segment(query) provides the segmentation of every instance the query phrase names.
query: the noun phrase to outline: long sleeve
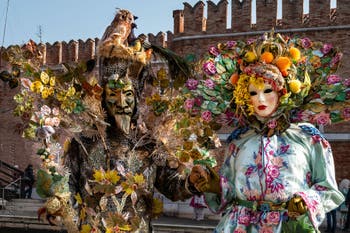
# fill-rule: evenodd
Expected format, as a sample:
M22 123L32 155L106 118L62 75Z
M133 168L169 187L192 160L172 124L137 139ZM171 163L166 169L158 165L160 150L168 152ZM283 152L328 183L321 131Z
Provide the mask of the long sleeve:
M326 213L336 208L344 201L344 197L338 189L335 177L334 161L330 144L328 142L317 129L312 126L304 124L300 126L303 132L309 135L308 139L308 143L310 150L310 163L311 171L307 174L306 181L310 187L309 189L297 192L296 194L302 197L307 205L309 210L309 216L315 226L319 226L322 222Z

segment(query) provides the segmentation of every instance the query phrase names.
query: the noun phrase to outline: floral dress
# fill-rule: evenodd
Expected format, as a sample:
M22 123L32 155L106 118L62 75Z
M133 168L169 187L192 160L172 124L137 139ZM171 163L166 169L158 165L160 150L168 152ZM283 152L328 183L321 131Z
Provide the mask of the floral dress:
M248 131L237 140L230 144L229 150L230 154L221 168L220 174L221 196L211 193L205 193L206 202L211 210L218 213L223 212L223 216L214 232L235 233L254 232L283 232L281 224L288 219L287 208L280 209L275 211L256 209L241 205L235 200L240 200L252 202L257 201L265 201L275 203L285 203L295 195L301 196L308 208L307 214L303 215L303 221L307 221L314 231L318 231L318 227L324 219L325 213L335 208L344 201L344 196L337 190L332 152L329 144L316 128L309 124L292 124L283 134L267 137L257 134L252 130Z

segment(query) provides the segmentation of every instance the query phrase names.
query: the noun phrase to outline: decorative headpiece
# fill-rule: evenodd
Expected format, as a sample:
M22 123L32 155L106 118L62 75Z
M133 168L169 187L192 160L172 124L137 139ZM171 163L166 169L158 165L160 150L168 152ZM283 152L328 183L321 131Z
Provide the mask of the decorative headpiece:
M272 30L270 34L265 33L262 37L245 41L230 41L209 47L209 52L202 61L203 74L203 80L188 80L187 85L188 99L196 99L198 103L184 108L193 113L201 113L203 121L216 125L227 125L235 127L254 126L256 122L249 101L248 85L252 82L258 86L268 82L280 95L280 101L278 109L272 118L276 119L282 116L287 122L279 132L283 131L290 121L297 122L308 122L319 125L344 121L350 119L349 87L350 83L348 79L343 80L337 75L333 74L339 66L342 53L330 44L312 41L308 38L291 38L276 34Z

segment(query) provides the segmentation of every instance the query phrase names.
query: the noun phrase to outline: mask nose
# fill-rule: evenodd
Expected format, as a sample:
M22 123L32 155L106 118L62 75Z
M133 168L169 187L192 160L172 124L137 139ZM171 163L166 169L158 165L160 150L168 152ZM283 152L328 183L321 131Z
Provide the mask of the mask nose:
M259 93L258 94L258 98L259 102L265 102L266 98L265 99L265 94L261 92Z

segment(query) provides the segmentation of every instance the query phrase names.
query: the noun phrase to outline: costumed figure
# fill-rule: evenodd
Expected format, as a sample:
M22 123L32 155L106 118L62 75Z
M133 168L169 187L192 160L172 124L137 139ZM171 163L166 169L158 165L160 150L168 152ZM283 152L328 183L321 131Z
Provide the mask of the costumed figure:
M96 99L88 106L96 106L98 111L106 111L106 117L100 119L103 123L95 126L96 135L92 135L89 131L81 133L78 140L73 139L65 155L65 165L70 169L70 189L73 195L77 195L80 215L84 214L86 217L80 219L82 227L94 229L104 233L106 229L115 233L117 229L122 232L151 232L150 219L160 213L158 204L153 200L154 188L171 200L184 200L193 195L185 189L186 178L183 167L176 157L170 155L164 146L152 136L152 131L145 128L140 116L140 110L139 106L147 76L146 65L146 52L139 48L130 50L123 42L105 36L99 47L99 83L103 88L101 99L96 105ZM118 24L123 24L123 32L127 31L128 25L133 24L133 17L130 12L123 10L116 15L120 22L112 26L116 29L120 28ZM103 112L99 112L98 116L104 116ZM128 15L128 17L122 17L118 14ZM112 37L121 35L114 33Z
M11 73L7 71L1 72L1 79L10 83L13 88L20 83L21 88L14 98L17 104L14 114L21 117L22 122L15 127L25 137L38 142L41 146L37 152L43 162L37 174L37 193L48 201L38 212L39 218L46 217L50 224L63 223L68 232L152 232L150 220L162 212L162 202L153 198L154 188L171 200L185 200L193 195L186 188L186 178L184 166L177 157L168 151L162 140L158 140L155 133L157 124L146 125L143 121L145 106L141 106L145 102L144 86L152 76L153 68L150 61L153 51L167 62L160 63L156 69L161 68L165 80L168 68L171 78L181 77L184 81L190 70L180 57L166 49L150 44L144 34L135 38L131 30L136 27L133 14L126 10L119 10L98 46L97 59L77 64L61 64L62 70L55 72L47 67L43 68L40 48L32 41L22 47L14 46L4 51L3 55L12 67Z
M326 213L338 207L344 200L344 196L338 191L331 148L329 143L316 127L308 122L320 125L327 123L349 120L349 96L345 94L349 89L349 80L342 80L339 76L332 74L338 66L341 53L331 45L311 41L307 38L288 38L272 32L259 38L242 41L230 41L209 49L209 53L203 63L203 69L207 79L203 81L203 85L193 88L195 98L202 97L200 112L210 116L208 121L227 122L235 128L228 139L229 144L226 158L218 174L211 167L195 166L189 178L191 184L196 188L198 193L203 193L209 208L216 213L225 213L214 232L227 233L238 232L283 232L287 233L298 232L319 232L318 228L323 221ZM228 106L221 110L217 106ZM207 98L208 94L214 97Z

